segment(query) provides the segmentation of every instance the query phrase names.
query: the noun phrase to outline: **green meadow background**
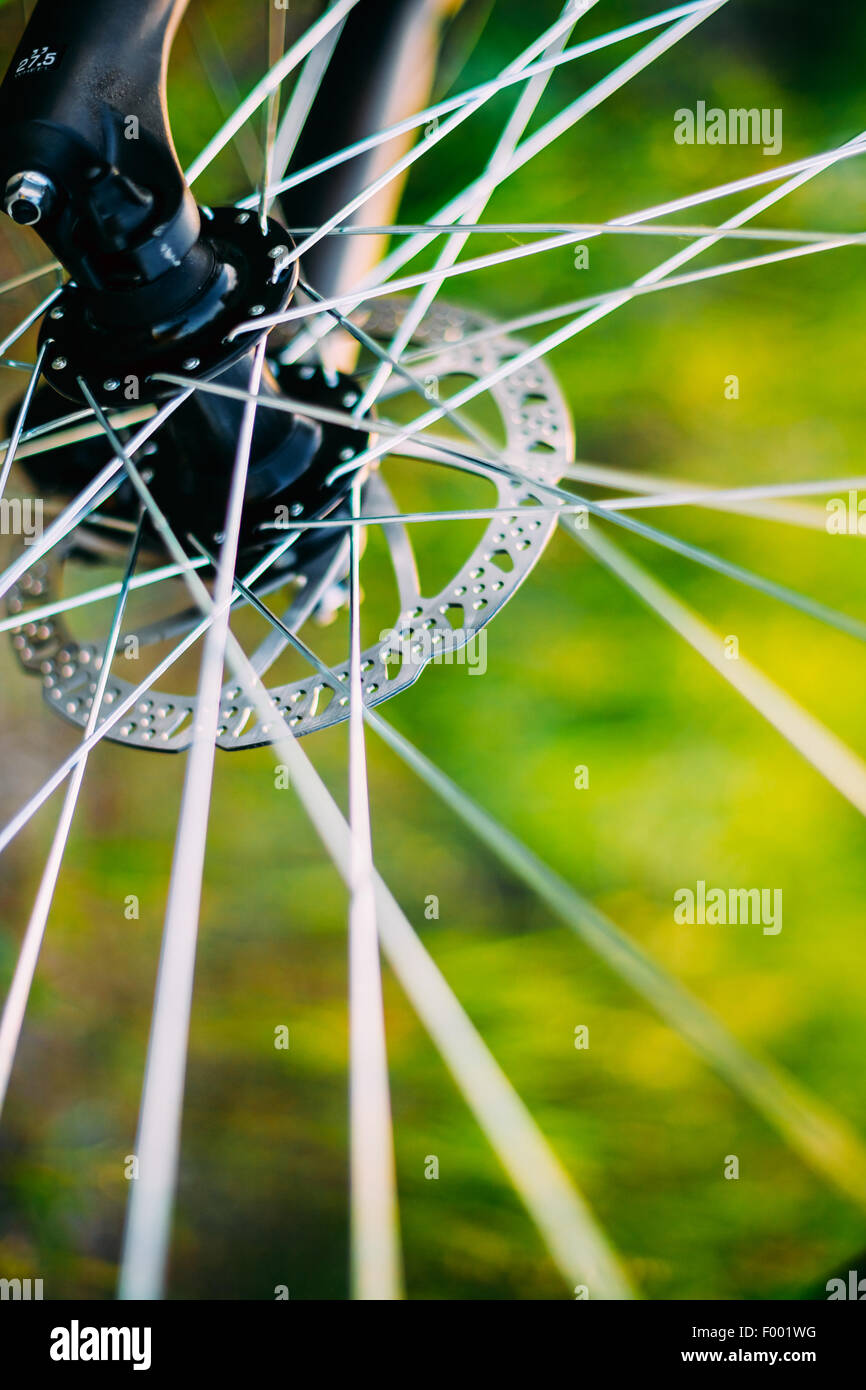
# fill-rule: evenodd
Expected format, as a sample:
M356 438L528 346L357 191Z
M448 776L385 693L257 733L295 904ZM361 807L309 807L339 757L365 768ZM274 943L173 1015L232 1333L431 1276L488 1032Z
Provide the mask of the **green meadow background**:
M865 1133L864 831L861 817L709 666L566 534L557 533L526 586L489 629L487 674L438 666L383 711L415 744L708 1005L746 1046L776 1061L860 1134ZM830 1274L853 1267L866 1244L866 1214L805 1166L764 1117L719 1080L670 1027L504 867L370 734L369 761L376 861L428 948L586 1197L644 1297L659 1299L819 1298ZM284 1284L294 1300L347 1296L347 1129L346 894L291 792L275 790L272 754L218 755L193 1014L170 1294L175 1298L268 1299ZM92 756L51 919L0 1136L0 1275L43 1277L46 1298L113 1296L118 1253L184 760L104 745ZM866 260L855 246L650 296L624 307L559 350L551 360L574 414L578 460L720 486L861 474ZM603 220L771 166L759 148L674 144L674 111L697 103L782 109L784 162L832 148L861 131L866 12L735 0L578 125L491 200L491 221ZM559 1299L572 1297L394 978L384 972L406 1290L413 1298ZM866 653L854 639L607 524L613 538L856 751L865 752ZM679 508L642 519L864 619L863 540L759 519ZM577 271L569 248L455 281L442 296L505 318L631 282L680 243L612 236L589 242L589 269ZM52 717L8 650L2 660L2 800L5 820L76 742L77 733ZM403 205L408 221L426 217L481 170L515 97L501 94L415 169ZM442 82L455 91L494 74L558 16L556 1L495 0L481 32L456 35ZM0 983L9 980L59 808L55 798L2 857ZM696 883L783 889L784 930L675 925L672 894ZM863 171L848 160L763 216L764 225L851 232L863 224ZM222 121L185 25L176 44L169 94L176 145L187 161ZM267 5L191 0L194 23L206 8L242 94L265 64ZM537 116L537 125L648 40L634 39L556 72ZM416 527L422 577L457 570L477 526ZM346 805L346 733L341 727L304 744L341 804ZM45 259L38 242L4 224L0 260L3 279ZM600 2L578 26L584 38L650 13L650 4ZM246 192L241 162L230 149L201 184L213 202ZM388 625L385 558L372 541L362 569L365 590L384 610L365 637ZM411 497L432 506L461 505L466 489L415 470ZM4 332L37 301L32 285L0 301ZM739 208L743 195L678 215L708 225ZM3 62L17 41L19 5L0 10ZM731 241L697 264L756 254L772 246ZM309 636L339 661L345 623ZM315 8L295 3L288 22L299 30ZM290 1051L274 1050L274 1027L289 1026ZM728 1154L740 1157L739 1181L723 1178ZM128 894L140 898L140 920L123 917ZM439 1156L439 1181L425 1180L426 1156ZM589 788L574 789L575 765L589 767ZM424 919L427 895L439 896L439 920ZM589 1027L589 1050L574 1049L576 1026ZM728 375L739 377L739 400L724 397ZM11 405L23 377L1 384ZM96 582L77 570L69 587Z

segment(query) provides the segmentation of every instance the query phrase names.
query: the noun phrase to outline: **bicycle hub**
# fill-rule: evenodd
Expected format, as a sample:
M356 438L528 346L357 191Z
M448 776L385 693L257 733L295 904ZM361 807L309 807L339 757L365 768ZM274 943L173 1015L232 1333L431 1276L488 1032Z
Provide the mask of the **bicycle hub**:
M202 381L213 378L243 393L249 382L249 356L263 329L237 327L284 310L299 279L291 239L278 221L234 208L198 208L173 148L165 101L165 77L170 46L187 0L39 0L0 88L0 181L6 213L16 222L34 227L71 277L41 324L44 376L56 392L81 404L80 378L104 408L154 401L177 389L158 378L167 372ZM158 436L155 489L179 526L194 502L202 533L215 534L210 515L222 516L244 401L197 392L169 418ZM351 449L345 433L282 410L259 408L253 437L247 497L251 507L276 499L294 504L324 503L320 479ZM264 404L283 396L270 365L264 373L260 396ZM332 381L329 393L344 395L352 382ZM35 417L52 418L37 394ZM65 460L75 474L84 460L79 449L78 462ZM295 374L291 395L303 394ZM348 436L360 448L364 434Z

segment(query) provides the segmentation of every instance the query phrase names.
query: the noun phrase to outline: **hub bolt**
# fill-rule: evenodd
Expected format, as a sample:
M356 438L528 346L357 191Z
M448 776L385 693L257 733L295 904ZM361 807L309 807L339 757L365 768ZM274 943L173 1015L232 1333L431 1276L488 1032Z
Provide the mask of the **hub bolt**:
M18 173L12 176L6 184L4 204L5 210L12 220L21 225L35 225L49 209L55 193L54 185L48 177L40 172L31 170Z

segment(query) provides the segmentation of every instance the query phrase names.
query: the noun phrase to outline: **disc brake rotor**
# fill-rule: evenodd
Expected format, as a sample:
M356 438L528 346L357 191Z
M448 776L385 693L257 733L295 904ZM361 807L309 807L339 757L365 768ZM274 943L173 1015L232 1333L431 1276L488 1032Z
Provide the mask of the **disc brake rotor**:
M526 509L546 503L532 483L556 484L573 453L570 412L551 372L543 362L534 362L489 387L487 399L495 403L505 436L504 455L513 477L490 472L501 514L491 518L457 573L435 595L422 595L408 531L400 522L383 526L397 582L400 609L388 637L362 653L364 701L372 707L413 685L429 661L440 661L469 644L512 597L537 562L556 525L555 513L540 515ZM85 726L103 660L104 646L76 643L60 615L27 620L28 611L49 605L59 597L63 558L37 563L7 595L7 611L22 618L12 643L22 667L42 677L44 696L50 707L81 727ZM412 339L417 348L447 345L424 364L424 376L485 378L526 346L504 334L467 342L475 334L495 327L492 321L453 307L433 306ZM151 688L105 736L135 747L178 753L191 744L196 698ZM303 735L347 719L349 670L345 663L295 682L269 687L272 698L295 734ZM303 577L304 587L282 620L295 632L318 606L333 604L335 588L346 575L348 546L345 533L338 532L333 545ZM269 744L272 732L233 680L222 689L218 745L227 750ZM380 300L354 316L370 337L388 342L409 308L406 300ZM391 515L396 509L381 475L373 471L364 486L362 512L370 516ZM275 630L252 657L256 670L265 671L289 643ZM137 687L111 673L103 699L106 716ZM173 629L170 619L150 640L157 640ZM181 614L174 624L174 633L185 625Z

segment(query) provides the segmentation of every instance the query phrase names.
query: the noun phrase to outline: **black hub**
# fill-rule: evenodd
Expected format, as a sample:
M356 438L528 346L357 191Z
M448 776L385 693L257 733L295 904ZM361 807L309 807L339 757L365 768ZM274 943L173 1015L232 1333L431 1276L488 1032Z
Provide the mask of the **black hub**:
M8 215L35 228L72 277L40 328L44 378L62 397L83 404L82 381L100 405L113 412L164 401L179 388L159 379L165 373L221 385L239 394L227 396L199 389L170 416L136 462L147 466L151 490L182 542L193 536L209 549L220 541L253 351L264 330L254 326L287 306L299 278L291 240L279 221L234 208L198 208L172 147L165 104L165 61L186 0L91 0L76 6L65 0L39 0L0 91L0 189ZM351 380L304 367L282 369L272 360L264 372L251 449L241 544L242 557L280 538L273 524L323 514L340 507L349 483L328 487L327 475L368 442L367 432L324 423L286 407L286 398L343 409L348 395L359 395ZM33 456L27 468L43 495L74 495L111 456L111 444L98 438ZM136 520L139 500L125 483L101 509L116 519ZM54 393L39 391L31 407L30 425L56 419L62 413ZM330 536L312 531L287 560L295 569Z
M275 544L292 521L340 515L352 477L343 477L331 486L325 481L332 470L368 445L371 435L364 430L323 422L266 402L292 400L346 412L346 402L359 398L360 389L351 377L339 373L329 377L317 366L265 366L253 437L240 542L239 565L247 568L257 553ZM152 493L180 539L194 537L210 550L219 546L244 401L199 390L180 406L136 458ZM97 437L31 456L24 466L40 496L64 499L76 495L113 454L109 442ZM300 570L334 538L330 531L316 528L301 538L287 554L283 569ZM131 483L126 481L99 510L110 521L136 521L140 504ZM42 389L35 394L29 418L34 426L57 418L59 402L54 392ZM217 384L245 391L250 375L246 358L218 375ZM94 558L86 542L101 526L98 520L85 525L74 553L79 558ZM145 539L156 539L148 524ZM118 431L128 439L132 428ZM14 410L6 423L10 429Z
M152 372L180 373L204 380L243 358L258 335L254 329L231 338L237 324L283 310L297 283L298 263L288 261L292 243L283 227L271 218L264 233L257 217L230 207L202 211L202 233L182 262L151 283L109 292L68 285L41 327L40 345L47 344L43 370L46 378L58 392L80 403L83 399L77 377L83 377L95 398L106 407L165 396L165 384L151 379Z

